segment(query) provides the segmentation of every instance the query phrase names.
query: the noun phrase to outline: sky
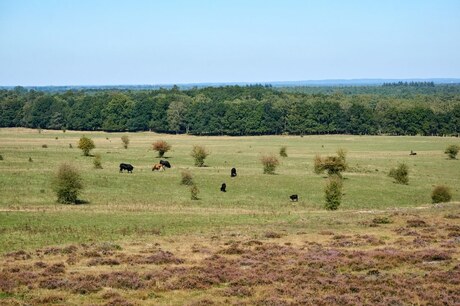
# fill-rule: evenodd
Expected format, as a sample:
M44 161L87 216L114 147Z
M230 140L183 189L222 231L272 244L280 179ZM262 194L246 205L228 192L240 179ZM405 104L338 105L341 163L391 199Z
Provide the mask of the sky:
M321 1L301 0L144 0L117 1L113 0L0 0L0 86L175 84L195 83L300 81L306 80L379 78L460 78L460 0L455 0L360 0L325 0Z

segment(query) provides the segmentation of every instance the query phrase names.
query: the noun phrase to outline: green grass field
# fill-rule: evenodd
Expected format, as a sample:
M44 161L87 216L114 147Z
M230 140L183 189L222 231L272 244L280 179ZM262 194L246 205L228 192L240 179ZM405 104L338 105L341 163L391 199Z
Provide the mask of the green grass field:
M460 160L447 160L443 151L448 144L460 143L457 138L423 137L384 137L333 135L319 136L202 137L148 133L127 133L131 141L128 149L122 148L121 133L42 131L23 129L0 129L0 241L0 304L11 305L33 304L100 305L255 305L301 305L412 304L435 304L441 300L448 304L460 303L460 295L455 285L460 276L458 249L460 234ZM313 159L316 154L331 155L339 148L346 149L349 169L344 175L343 202L337 211L325 211L323 187L327 176L313 173ZM52 177L62 162L68 162L80 169L85 187L80 198L88 204L74 205L57 204L51 185ZM167 141L174 147L166 155L173 167L163 172L151 172L151 166L159 160L150 145L159 138ZM282 158L275 175L265 175L259 157L268 153L277 154L281 146L287 146L288 157ZM78 139L84 134L95 140L96 148L92 153L101 155L103 169L93 169L93 157L84 157L77 147ZM432 205L430 195L433 185L444 184L451 187L453 200L450 204ZM400 162L408 163L410 173L408 185L395 184L387 172ZM190 151L195 144L206 146L211 153L202 168L194 167ZM189 187L180 185L181 171L190 170L200 191L198 200L191 200ZM118 172L120 162L132 163L135 168L132 174ZM290 202L290 194L299 194L300 202ZM231 167L237 167L238 177L230 178ZM227 184L226 194L219 191L222 182ZM409 157L410 149L418 153Z
M317 221L338 215L345 211L378 210L430 206L430 193L434 184L444 184L451 187L454 201L460 200L460 161L447 159L443 151L448 144L460 142L456 138L422 137L350 136L339 135L309 136L209 137L162 135L151 133L128 133L131 142L128 149L122 148L121 133L42 131L23 129L0 129L0 153L4 159L0 163L0 183L1 187L0 206L0 242L3 251L65 243L123 239L132 236L154 232L166 235L220 231L228 227L245 227L255 230L260 227L283 226L294 229L304 226L307 219L313 223L305 226L321 226ZM323 190L326 176L313 173L313 159L316 154L334 154L338 148L346 149L350 171L345 173L343 201L338 212L332 213L324 210ZM85 187L80 199L90 202L79 206L57 204L51 185L52 176L62 162L70 162L82 172ZM172 144L172 150L166 154L173 167L163 172L151 172L151 165L159 161L151 147L153 141L163 139ZM287 146L288 158L282 158L275 175L264 175L259 159L263 153L278 153L280 146ZM93 157L84 157L77 147L78 138L84 134L92 138L97 146L91 153L102 155L103 169L93 169ZM395 184L387 175L390 169L400 162L407 162L410 170L410 185ZM198 201L191 201L189 188L179 184L181 172L184 168L191 171L200 191ZM194 144L204 145L211 153L206 160L207 167L194 167L190 151ZM117 172L120 162L132 163L135 169L133 174ZM297 203L291 203L288 197L297 193L301 200ZM230 178L231 167L237 167L238 177ZM227 194L219 191L221 182L227 183ZM409 156L410 149L416 151L418 156Z

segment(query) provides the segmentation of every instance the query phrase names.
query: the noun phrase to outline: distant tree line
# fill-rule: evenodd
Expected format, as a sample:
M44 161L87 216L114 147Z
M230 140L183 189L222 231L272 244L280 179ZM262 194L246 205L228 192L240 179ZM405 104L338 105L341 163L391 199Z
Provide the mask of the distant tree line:
M288 92L265 85L253 85L251 86L233 86L200 88L181 90L176 86L169 89L147 90L84 90L47 93L18 87L12 90L0 90L0 126L57 129L120 131L148 131L175 133L187 133L199 135L235 135L292 134L336 134L340 133L355 134L425 135L460 135L460 85L442 86L435 85L427 94L423 94L423 86L409 87L409 94L399 95L375 93L376 88L357 88L358 93L345 93L339 90L331 93L320 93ZM391 92L391 86L380 86L380 88Z
M284 92L294 93L317 94L321 93L324 94L332 94L359 95L368 94L386 96L390 97L411 99L416 98L417 95L455 95L460 94L460 84L435 84L431 82L417 82L418 86L409 86L410 82L401 82L401 86L399 82L393 83L385 83L385 86L372 85L358 86L345 85L333 86L300 86L280 87L276 88ZM428 83L428 85L424 87L423 83Z
M435 86L434 82L413 82L415 81L407 82L400 81L398 82L393 82L383 83L382 87L399 87L403 86L408 87L408 86L413 87L433 87Z

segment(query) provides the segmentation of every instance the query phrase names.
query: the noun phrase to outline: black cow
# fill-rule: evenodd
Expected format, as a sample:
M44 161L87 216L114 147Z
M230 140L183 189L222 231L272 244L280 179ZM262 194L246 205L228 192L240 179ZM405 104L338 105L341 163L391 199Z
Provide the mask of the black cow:
M412 156L413 155L417 155L417 153L412 151L411 149L410 155Z
M131 164L128 164L122 163L118 166L120 167L120 172L123 172L123 170L127 170L128 173L132 173L132 172L134 168Z
M226 192L226 184L224 183L223 182L220 189L222 192Z
M171 168L171 163L170 165L169 161L164 160L160 160L160 161L159 163L167 168Z
M231 177L236 177L237 175L236 168L232 168L231 171Z
M293 201L297 202L298 200L298 195L296 194L294 194L290 196L291 201Z

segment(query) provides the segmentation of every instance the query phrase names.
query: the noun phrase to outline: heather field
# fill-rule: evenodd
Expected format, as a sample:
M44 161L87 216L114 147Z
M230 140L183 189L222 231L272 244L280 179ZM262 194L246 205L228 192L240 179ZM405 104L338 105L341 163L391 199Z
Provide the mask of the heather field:
M211 305L215 304L256 305L358 305L405 305L410 304L451 305L460 304L460 160L448 160L443 150L450 144L459 144L459 138L406 136L401 137L332 135L303 136L204 137L148 133L116 133L11 129L0 129L0 262L0 304L15 305L45 304L72 305ZM324 209L324 189L326 175L313 173L314 155L333 155L339 147L346 150L349 169L343 173L343 198L337 212ZM74 205L58 204L51 186L52 177L62 162L72 163L82 173L84 187L80 199L86 204ZM151 171L152 165L159 161L150 144L162 138L173 146L166 156L172 167L163 172ZM273 175L262 174L261 155L272 153L277 155L282 145L287 147L287 157L279 157L280 164ZM94 169L93 157L85 157L77 147L78 140L83 134L93 139L97 147L90 153L100 154L103 169ZM434 185L448 185L452 192L452 202L432 205L430 195ZM390 169L405 161L409 168L409 185L396 184L388 175ZM205 162L206 167L195 167L190 152L193 145L204 145L210 153ZM199 190L198 200L190 200L190 188L179 183L184 170L190 171ZM122 162L134 165L133 174L119 173L118 166ZM121 138L125 134L131 139L128 149L123 148ZM230 178L231 167L237 167L238 177ZM290 202L290 194L298 194L299 202ZM226 194L218 190L224 181L227 186ZM414 156L408 155L411 150L418 153Z

